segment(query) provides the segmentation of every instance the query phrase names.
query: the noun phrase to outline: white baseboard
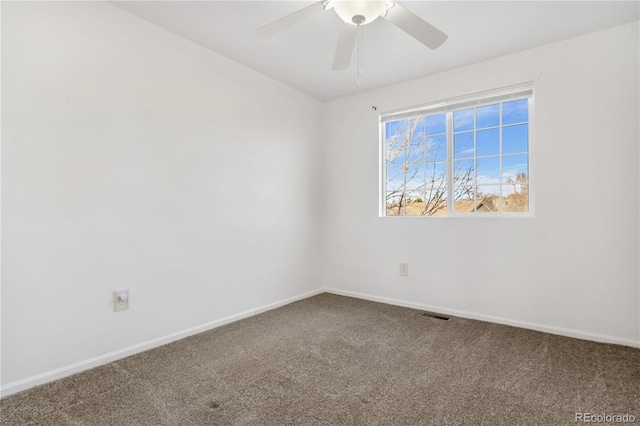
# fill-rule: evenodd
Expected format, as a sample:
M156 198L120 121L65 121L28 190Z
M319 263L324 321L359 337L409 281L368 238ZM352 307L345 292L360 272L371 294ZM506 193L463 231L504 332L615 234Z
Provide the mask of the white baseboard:
M416 309L465 318L529 329L548 333L581 339L605 343L610 343L640 348L640 341L595 333L591 333L567 328L542 325L533 323L486 315L465 311L405 301L401 300L355 292L341 290L333 288L325 288L325 292L329 293L377 302Z
M280 301L269 304L197 326L144 342L101 355L53 370L49 371L17 381L6 384L0 388L0 397L4 397L18 392L96 367L160 346L206 331L249 317L325 292L324 289L317 289Z
M289 298L194 327L108 353L4 385L0 389L0 397L4 397L21 391L93 368L196 334L206 331L298 301L324 292L405 307L471 319L507 325L570 337L606 343L611 343L640 348L640 341L558 327L554 327L463 311L367 294L341 290L333 288L325 288L308 292Z

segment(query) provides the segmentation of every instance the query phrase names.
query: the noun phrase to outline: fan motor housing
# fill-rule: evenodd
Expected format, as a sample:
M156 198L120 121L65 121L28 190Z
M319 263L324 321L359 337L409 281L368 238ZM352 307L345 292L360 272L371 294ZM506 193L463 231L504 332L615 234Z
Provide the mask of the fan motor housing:
M346 23L357 25L364 25L372 22L379 17L385 15L390 3L385 0L366 0L354 1L336 0L333 6L339 17Z

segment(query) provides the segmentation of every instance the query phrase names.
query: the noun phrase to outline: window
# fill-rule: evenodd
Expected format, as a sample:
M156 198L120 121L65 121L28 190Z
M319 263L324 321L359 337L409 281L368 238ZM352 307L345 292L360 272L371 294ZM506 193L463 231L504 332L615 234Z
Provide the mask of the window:
M531 181L531 117L533 89L531 83L482 93L415 108L381 115L382 155L381 216L527 216L532 210L530 193Z

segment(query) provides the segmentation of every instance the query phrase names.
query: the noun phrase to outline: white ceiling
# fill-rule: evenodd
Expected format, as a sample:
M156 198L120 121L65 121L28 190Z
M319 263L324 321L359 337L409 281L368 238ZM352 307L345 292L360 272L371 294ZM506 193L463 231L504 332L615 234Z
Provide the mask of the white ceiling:
M379 19L364 27L364 55L365 73L361 88L356 87L356 68L355 55L350 68L344 71L331 71L341 21L333 10L325 11L267 39L261 40L253 35L256 29L312 3L307 1L119 1L114 4L144 19L319 99L326 101L473 63L640 19L640 2L636 1L400 1L402 5L449 35L448 40L439 48L432 51L384 19Z

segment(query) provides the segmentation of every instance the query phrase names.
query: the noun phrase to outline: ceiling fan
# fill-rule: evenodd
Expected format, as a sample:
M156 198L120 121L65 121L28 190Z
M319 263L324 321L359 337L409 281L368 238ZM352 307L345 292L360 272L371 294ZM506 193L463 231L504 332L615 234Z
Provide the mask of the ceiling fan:
M431 49L435 49L444 43L449 36L403 7L395 1L383 0L323 0L292 13L269 24L257 30L256 35L260 38L266 38L288 28L293 25L325 10L334 9L337 14L345 23L340 32L333 63L333 70L343 70L349 67L357 37L361 27L381 17L389 21Z

